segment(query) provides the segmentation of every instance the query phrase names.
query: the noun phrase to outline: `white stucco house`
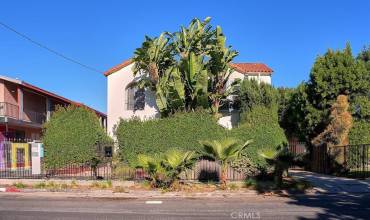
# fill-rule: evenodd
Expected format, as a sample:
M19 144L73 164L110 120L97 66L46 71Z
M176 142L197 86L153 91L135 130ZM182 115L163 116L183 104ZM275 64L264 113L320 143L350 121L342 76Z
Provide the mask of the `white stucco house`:
M114 128L121 118L124 119L129 119L135 116L144 120L159 117L160 114L155 101L155 94L148 90L142 91L128 88L128 85L135 80L132 69L134 63L130 60L127 60L106 71L104 74L107 78L107 128L108 132L112 137ZM263 63L233 63L232 66L234 70L229 79L227 85L229 85L236 79L254 79L260 82L271 84L271 78L273 70ZM223 127L231 128L239 119L239 114L225 113L223 117L218 121Z

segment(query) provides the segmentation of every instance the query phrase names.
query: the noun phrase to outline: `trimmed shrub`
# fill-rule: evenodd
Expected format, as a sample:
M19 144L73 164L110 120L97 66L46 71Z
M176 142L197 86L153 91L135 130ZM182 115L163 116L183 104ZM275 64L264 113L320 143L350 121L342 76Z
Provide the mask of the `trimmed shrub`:
M253 143L247 148L245 153L256 166L262 167L266 166L265 160L259 156L259 153L267 149L276 149L276 147L288 142L283 129L279 126L278 119L277 108L268 108L261 106L254 106L250 112L246 112L242 113L240 126L229 131L229 136L237 139L243 142L252 139Z
M349 138L350 144L366 144L370 143L370 95L369 97L365 96L356 96L351 104L352 108L353 116L355 120L349 134Z
M151 155L163 153L170 149L174 148L185 151L190 150L198 150L201 146L198 141L201 140L216 139L225 137L225 129L218 125L215 119L209 113L203 112L192 112L190 113L178 113L172 116L166 118L141 121L136 118L129 120L122 120L120 121L116 130L116 134L119 145L119 151L121 160L128 162L131 167L136 165L137 154Z
M65 108L60 106L53 114L50 120L44 124L44 135L42 139L45 146L45 166L48 168L56 168L65 166L74 163L82 163L89 162L97 156L97 145L106 143L110 140L107 136L104 130L100 125L98 118L95 113L88 109L81 107L77 107L71 105Z
M273 149L287 141L283 131L279 126L278 121L277 111L263 107L255 107L251 112L242 114L242 122L240 126L231 130L227 130L217 124L217 121L208 113L204 112L178 113L170 117L145 121L140 121L139 119L121 120L117 128L116 133L118 141L120 158L123 161L128 162L130 166L136 166L137 154L156 155L166 152L169 149L176 148L183 151L192 150L201 150L200 140L220 140L228 137L238 139L241 143L253 138L253 143L246 149L246 153L253 164L260 166L266 166L265 161L258 155L261 150L268 149ZM243 167L236 164L233 165L236 167Z
M351 129L349 134L349 138L350 144L366 144L370 143L370 122L364 121L355 121L352 128Z

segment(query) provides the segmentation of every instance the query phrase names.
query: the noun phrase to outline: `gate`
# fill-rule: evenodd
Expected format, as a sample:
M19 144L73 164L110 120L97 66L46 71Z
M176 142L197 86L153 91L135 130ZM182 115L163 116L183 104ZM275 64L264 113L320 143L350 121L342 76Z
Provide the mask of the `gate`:
M355 145L334 146L328 147L324 145L312 148L311 157L311 170L315 172L327 174L337 173L344 176L355 178L366 178L370 177L370 144L359 144Z
M355 145L337 146L329 148L330 155L335 155L335 160L342 164L346 172L346 176L350 177L359 178L366 178L370 177L370 144L358 144L360 145Z

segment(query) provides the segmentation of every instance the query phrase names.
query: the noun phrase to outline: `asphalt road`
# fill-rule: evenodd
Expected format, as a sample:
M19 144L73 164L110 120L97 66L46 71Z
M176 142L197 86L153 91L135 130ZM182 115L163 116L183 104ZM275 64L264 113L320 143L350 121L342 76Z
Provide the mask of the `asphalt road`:
M370 213L370 194L352 195L326 195L285 197L265 196L251 197L240 199L178 199L161 199L162 204L146 204L148 200L134 199L118 199L68 198L28 198L10 195L0 195L0 219L28 219L42 220L65 219L71 220L80 219L98 220L115 219L140 219L144 220L149 219L285 219L369 219Z

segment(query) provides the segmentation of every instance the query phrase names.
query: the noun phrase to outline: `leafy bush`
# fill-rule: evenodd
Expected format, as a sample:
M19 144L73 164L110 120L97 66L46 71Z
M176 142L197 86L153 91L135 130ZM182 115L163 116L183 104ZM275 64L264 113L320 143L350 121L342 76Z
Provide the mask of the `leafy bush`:
M198 141L210 139L221 138L226 136L225 129L218 125L215 119L208 112L194 112L190 113L178 113L167 118L149 120L145 121L141 121L138 119L132 119L127 121L121 120L116 130L116 133L119 146L120 159L127 162L132 166L136 166L137 155L140 154L152 155L166 152L168 150L174 148L185 151L190 150L198 150L201 146Z
M61 167L73 163L83 163L91 161L96 156L97 150L97 145L107 143L109 140L104 130L100 125L99 121L95 113L88 109L71 105L65 108L59 106L50 119L44 126L44 131L43 142L45 146L45 165L49 168Z
M363 144L370 143L370 97L364 96L356 96L351 104L351 107L355 121L351 130L350 129L349 138L350 144Z
M254 106L264 106L267 108L272 108L278 105L279 97L278 91L275 88L268 84L264 83L259 83L255 80L243 80L240 85L239 97L241 104L241 108L244 112L248 112L252 110Z
M202 148L198 141L203 140L220 140L228 137L236 139L243 143L253 138L253 142L245 151L253 164L257 166L265 166L266 164L264 160L258 156L259 151L266 149L274 149L278 146L287 141L283 131L279 126L277 116L277 111L263 107L255 107L251 112L242 114L242 121L240 126L231 130L227 130L218 125L215 119L208 112L178 113L167 118L157 119L146 121L141 121L137 119L128 120L128 121L121 120L116 131L119 147L119 154L121 161L125 161L131 166L137 166L137 154L156 155L165 152L170 149L175 148L185 151L190 150L194 150L198 151ZM239 165L233 164L235 167Z
M152 188L153 187L161 187L166 188L171 187L172 189L176 189L178 185L181 173L185 172L187 170L192 168L198 158L198 157L194 151L188 151L184 152L176 149L170 149L169 151L156 157L152 157L147 155L142 154L138 155L138 166L144 169L148 173Z
M356 121L356 123L355 121L351 130L350 129L349 138L350 144L365 144L370 143L370 122L364 121Z
M274 149L278 146L280 146L288 141L287 140L283 130L279 125L278 121L278 117L276 108L268 108L261 106L255 106L250 112L246 112L242 113L240 126L229 131L229 136L230 136L239 140L242 142L252 139L253 141L249 147L247 148L245 152L247 156L255 166L260 167L266 166L266 162L259 156L259 152L265 150L270 149Z
M14 183L11 185L19 189L22 189L27 187L28 186L21 182L17 182L15 183Z

